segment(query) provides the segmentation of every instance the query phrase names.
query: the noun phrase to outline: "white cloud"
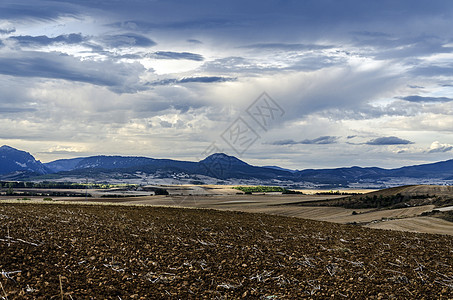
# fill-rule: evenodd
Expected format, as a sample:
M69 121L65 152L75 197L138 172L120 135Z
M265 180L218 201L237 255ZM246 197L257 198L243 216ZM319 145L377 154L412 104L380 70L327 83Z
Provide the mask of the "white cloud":
M453 149L453 145L447 144L441 144L440 142L436 141L434 142L433 142L429 148L428 153L436 153L441 152L441 153L450 151Z
M69 146L60 145L56 145L51 147L46 151L46 153L55 154L75 154L82 153L87 150L86 149L83 145L79 145L77 146L73 145Z

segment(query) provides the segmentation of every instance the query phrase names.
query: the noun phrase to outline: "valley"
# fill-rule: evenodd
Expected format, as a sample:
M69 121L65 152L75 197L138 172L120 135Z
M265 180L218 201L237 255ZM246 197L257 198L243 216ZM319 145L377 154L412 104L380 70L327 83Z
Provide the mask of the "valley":
M155 185L142 187L132 186L113 186L109 188L63 189L34 189L41 196L24 196L20 194L34 190L21 187L15 190L18 195L12 196L0 195L0 203L48 203L111 204L194 208L269 214L345 224L352 224L356 226L453 235L453 222L438 217L434 212L447 209L453 205L451 194L451 187L435 186L408 186L377 191L373 190L344 190L340 191L298 190L304 194L260 193L246 194L230 186L210 185ZM374 195L389 197L393 195L404 195L408 198L397 207L349 208L335 205L342 202L353 201L347 199L373 199ZM60 193L65 196L49 196L53 193ZM431 193L431 198L420 197ZM343 193L352 195L337 195Z

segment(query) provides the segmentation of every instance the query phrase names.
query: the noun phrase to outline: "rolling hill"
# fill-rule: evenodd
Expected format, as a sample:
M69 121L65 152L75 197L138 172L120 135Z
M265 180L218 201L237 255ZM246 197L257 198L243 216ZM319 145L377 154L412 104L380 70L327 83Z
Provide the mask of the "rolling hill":
M355 195L323 201L308 201L297 203L297 205L306 206L335 206L356 209L367 208L388 209L392 209L428 205L435 205L436 207L449 206L453 205L453 186L423 185L410 185L406 186L401 186L384 189L364 194Z

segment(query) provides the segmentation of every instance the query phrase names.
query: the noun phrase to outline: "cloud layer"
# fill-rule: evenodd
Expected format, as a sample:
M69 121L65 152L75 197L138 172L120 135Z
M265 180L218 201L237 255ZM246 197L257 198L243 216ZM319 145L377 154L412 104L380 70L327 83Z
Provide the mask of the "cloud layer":
M428 152L431 153L436 153L441 152L441 153L445 152L449 152L450 151L453 149L453 146L449 144L442 144L437 141L436 141L432 143Z
M45 161L75 154L124 154L197 160L214 141L219 149L230 154L235 152L219 136L240 116L260 138L241 157L252 163L302 169L308 167L332 167L354 165L391 167L450 159L453 142L453 41L450 34L453 23L453 4L447 1L416 2L412 1L332 1L316 0L284 2L200 1L196 4L174 0L132 1L6 1L0 3L0 143L7 144L32 152ZM265 131L245 111L265 90L286 112ZM262 105L254 110L266 114L266 105Z

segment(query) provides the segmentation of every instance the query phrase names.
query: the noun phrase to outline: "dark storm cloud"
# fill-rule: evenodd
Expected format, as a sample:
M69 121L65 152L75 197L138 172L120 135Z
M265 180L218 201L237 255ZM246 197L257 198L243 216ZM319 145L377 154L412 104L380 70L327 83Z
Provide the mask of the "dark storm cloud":
M36 77L68 80L88 83L101 86L106 86L117 92L133 92L141 88L137 84L139 81L138 75L145 70L141 64L112 63L107 61L100 62L88 61L82 61L74 57L68 55L55 52L48 53L40 52L23 52L12 57L7 55L0 56L0 74L22 77Z
M157 81L151 83L149 84L155 86L164 85L180 84L189 83L214 83L225 82L234 81L237 79L235 78L224 77L216 76L201 76L197 77L187 77L180 79L165 79Z
M450 26L444 26L443 22L451 16L453 4L447 1L430 1L429 5L417 2L384 0L380 1L357 1L351 0L341 1L315 0L285 2L284 4L274 0L257 3L252 1L244 2L239 0L225 1L200 0L196 6L189 2L171 0L167 1L143 1L139 0L123 1L78 1L66 0L58 1L38 0L28 3L17 4L17 1L7 0L0 3L0 19L28 18L51 19L66 15L76 16L85 14L98 15L109 15L107 26L133 32L148 32L153 30L170 31L174 33L185 31L213 31L217 36L220 31L222 39L246 41L252 46L270 49L277 48L288 51L293 50L312 50L323 49L327 47L309 43L305 44L286 42L285 41L315 40L320 37L333 39L341 42L351 38L351 34L360 39L379 39L375 42L382 44L382 38L391 43L395 35L414 31L412 22L424 24L423 30L427 35L448 33ZM282 42L268 43L273 40Z
M333 144L337 143L338 137L332 136L323 136L313 139L305 139L301 141L295 141L291 139L276 141L270 144L275 145L288 145L303 144L307 145L312 144L323 144L321 145L329 144Z
M151 53L146 56L151 58L158 59L165 59L184 60L203 61L204 59L202 55L194 53L186 52L182 52L162 51L156 51L158 52Z
M453 98L443 97L426 97L414 95L413 96L399 97L397 98L399 99L411 102L448 102L453 101Z
M181 83L209 83L222 82L233 81L237 80L235 78L231 78L215 76L201 76L197 77L187 77L180 80L178 81Z
M8 39L18 42L22 46L45 46L57 43L68 44L77 44L82 42L85 38L80 34L71 33L73 34L60 35L56 37L51 38L47 36L43 35L39 36L13 36Z
M432 20L440 15L445 19L451 18L452 3L448 1L432 0L428 5L421 1L394 1L390 0L374 1L356 1L352 0L340 1L316 0L279 2L275 0L260 2L234 0L230 1L199 0L195 6L189 1L143 1L139 0L121 1L80 1L67 0L55 1L37 0L20 4L15 1L7 0L0 3L0 19L35 18L53 19L63 15L78 15L83 12L110 14L112 22L108 25L117 28L142 32L158 29L193 30L223 30L223 37L241 39L245 36L264 35L280 38L305 33L304 37L328 36L337 38L340 29L346 31L343 35L349 36L352 31L357 35L375 37L390 31L396 32L412 29L409 20L423 22L424 18ZM429 33L428 23L424 28ZM229 32L224 31L228 28L233 29ZM236 31L241 28L248 31Z
M274 0L261 2L249 1L215 1L201 0L195 5L188 1L132 1L128 6L124 2L88 1L76 2L80 6L102 8L115 16L107 26L125 31L146 33L155 32L167 34L168 38L174 37L187 41L187 37L198 36L201 32L215 42L219 39L223 43L235 46L248 45L262 50L299 51L310 51L326 49L332 46L318 45L317 41L324 40L337 46L354 44L358 46L374 45L381 50L373 56L381 58L396 56L415 55L420 51L425 53L434 47L441 51L447 51L435 45L414 44L410 41L406 42L401 40L400 36L407 36L414 32L414 24L424 24L423 31L428 35L449 35L450 27L446 20L453 17L452 12L453 3L446 1L431 1L429 5L404 1L355 1L351 0L341 1L316 0L300 1L287 1L283 4ZM392 45L397 48L386 49L386 44ZM397 43L403 46L398 48ZM439 21L439 13L442 17Z
M132 1L124 2L103 1L78 1L77 3L85 6L102 8L112 12L121 13L127 17L133 15L145 16L147 12L150 19L163 19L159 11L166 11L165 17L170 20L189 18L194 15L199 21L201 16L211 16L214 21L216 15L230 16L229 20L248 20L248 23L255 22L265 22L270 26L275 26L285 22L292 21L296 18L300 25L310 25L310 28L322 24L326 27L336 23L352 20L357 23L370 22L377 20L397 22L402 22L409 17L419 18L424 15L430 15L448 12L452 5L447 1L430 1L429 6L422 2L412 1L400 1L396 2L391 0L375 1L356 1L352 0L340 1L317 0L297 1L288 1L283 4L278 1L266 1L258 3L250 1L246 2L237 0L225 1L199 0L196 5L175 0L163 1ZM380 32L380 30L370 30L358 26L356 30L350 31L375 32ZM202 24L209 24L208 20L203 20ZM174 7L177 3L179 9L169 9ZM280 23L275 22L277 16Z
M323 136L313 139L306 139L299 142L301 144L332 144L337 143L337 141L338 137L332 136Z
M370 140L371 141L366 142L367 145L401 145L414 144L411 141L399 138L395 136L390 136L388 137L382 137Z
M180 81L177 79L173 79L169 78L171 79L164 79L148 83L148 85L155 86L162 86L176 84Z
M0 19L10 20L25 19L53 20L63 16L77 16L81 11L80 7L78 7L73 3L63 3L63 1L48 1L44 0L26 1L5 0L0 2Z
M272 145L291 145L300 144L292 139L286 139L284 140L280 140L270 143Z
M130 47L149 47L157 45L157 43L145 36L132 33L124 33L126 34L112 35L108 35L102 36L101 41L109 47L117 48Z

